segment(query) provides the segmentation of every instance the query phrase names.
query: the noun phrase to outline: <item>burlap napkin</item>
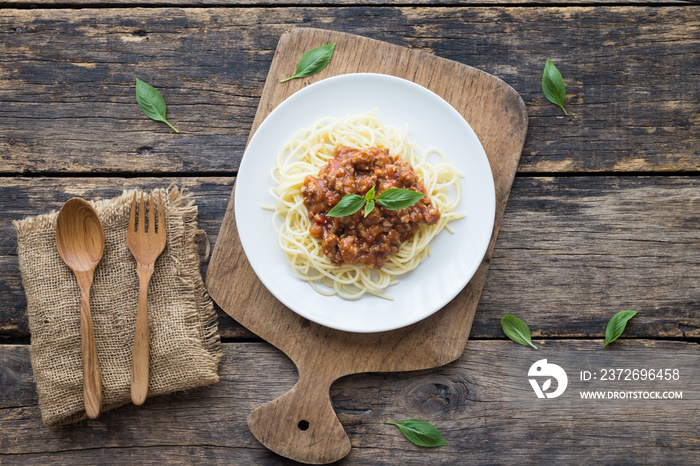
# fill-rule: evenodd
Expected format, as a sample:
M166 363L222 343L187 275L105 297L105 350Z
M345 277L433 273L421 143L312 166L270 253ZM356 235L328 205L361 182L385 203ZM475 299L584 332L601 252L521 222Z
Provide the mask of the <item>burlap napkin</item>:
M201 277L197 238L197 207L177 188L162 190L167 229L167 246L156 263L148 295L150 335L150 364L149 397L211 384L218 381L217 368L222 354L214 309ZM80 328L80 292L73 274L60 258L55 243L56 211L48 214L13 222L18 234L18 257L26 296L31 339L31 358L43 421L48 426L72 423L86 418L84 407ZM139 283L136 273L136 264L126 244L126 234L133 191L127 191L117 198L93 202L103 225L105 236L104 255L96 270L90 300L103 392L102 412L130 402L130 379Z

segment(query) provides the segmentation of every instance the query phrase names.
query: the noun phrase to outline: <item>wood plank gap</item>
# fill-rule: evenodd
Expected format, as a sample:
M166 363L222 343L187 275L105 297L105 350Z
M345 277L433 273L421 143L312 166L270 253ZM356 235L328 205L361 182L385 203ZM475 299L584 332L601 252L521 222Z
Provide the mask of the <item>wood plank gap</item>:
M136 178L189 178L193 177L202 178L231 177L237 176L237 169L230 171L211 171L205 172L195 171L191 172L187 171L173 172L114 172L103 171L95 172L20 172L16 173L8 172L0 172L0 178L15 178L19 177L26 178L123 178L127 179Z
M269 4L246 4L197 3L191 4L175 2L164 2L142 3L137 2L125 3L96 2L84 3L63 2L47 4L0 2L0 9L37 10L64 9L84 9L88 8L103 9L128 9L135 8L148 9L171 8L206 9L242 9L319 8L339 7L346 8L430 8L434 9L459 7L460 8L480 8L489 7L512 8L540 8L615 7L619 6L630 7L664 7L697 6L695 2L691 0L652 2L638 1L634 2L616 1L598 2L594 0L587 1L583 0L575 2L526 2L516 4L509 2L489 2L465 4L457 2L434 4L428 4L419 2L403 3L384 3L380 4L364 3L344 3L339 5L335 2L315 3L311 4L290 2Z
M662 341L671 341L700 344L700 337L683 337L671 336L667 337L661 336L627 337L623 335L618 340L635 341L647 340ZM537 337L533 338L533 342L542 341L554 342L567 340L588 341L600 341L602 346L605 337L602 334L598 339L590 336L567 336L545 337ZM264 341L263 339L252 337L235 337L227 338L221 337L221 343L254 343ZM479 341L510 341L505 335L502 337L470 337L470 340ZM0 344L4 343L0 339ZM15 343L18 344L26 344L24 343Z
M619 340L634 341L646 340L663 341L673 341L700 344L700 338L696 337L669 337L657 336L633 337L629 338L622 336ZM582 337L574 336L568 336L566 337L537 337L532 341L560 341L569 340L590 341L603 340L603 337L597 338L593 338L589 336ZM24 337L0 337L0 345L28 345L32 342L30 336ZM221 343L256 343L264 341L255 337L235 337L231 338L221 337ZM508 341L504 335L502 338L490 337L475 337L470 339L477 341Z
M537 171L517 172L515 176L519 178L558 177L695 177L700 176L700 171L693 170L691 171L622 171L618 172L614 171L590 171L592 172L578 171L563 172L555 171L550 172L544 171Z
M661 336L641 337L635 337L627 338L623 336L618 340L631 342L640 341L664 341L700 344L700 338L696 337L665 337ZM533 342L539 342L543 341L552 342L558 342L571 340L582 341L599 341L603 344L604 337L597 338L570 336L565 337L541 337L533 338ZM18 337L0 338L0 346L7 345L12 345L27 346L31 344L30 337ZM252 337L240 337L238 338L221 338L221 343L260 343L265 341L261 339ZM475 341L509 341L505 336L502 338L484 337L469 338Z
M25 337L0 337L0 345L28 345L31 343L29 335Z

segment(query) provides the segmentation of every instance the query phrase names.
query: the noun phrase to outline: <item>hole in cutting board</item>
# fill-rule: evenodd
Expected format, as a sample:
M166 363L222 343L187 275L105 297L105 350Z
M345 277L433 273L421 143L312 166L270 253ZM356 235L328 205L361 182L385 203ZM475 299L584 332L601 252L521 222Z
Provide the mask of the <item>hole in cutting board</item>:
M305 420L301 420L298 424L298 428L303 431L306 431L309 427L310 426L309 422Z

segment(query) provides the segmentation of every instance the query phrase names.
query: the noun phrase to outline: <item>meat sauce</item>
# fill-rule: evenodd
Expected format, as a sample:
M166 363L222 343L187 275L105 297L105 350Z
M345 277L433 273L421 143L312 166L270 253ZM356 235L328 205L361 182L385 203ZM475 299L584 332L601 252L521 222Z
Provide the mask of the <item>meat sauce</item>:
M363 196L374 186L377 195L391 188L404 188L427 194L423 183L419 181L410 164L389 155L388 149L373 147L360 150L343 146L335 147L334 156L320 171L317 176L307 176L301 189L311 222L309 230L312 236L322 240L322 249L334 265L360 262L378 270L384 265L389 255L398 252L402 243L411 238L423 223L433 224L439 220L440 214L427 195L410 207L395 211L384 208L377 203L371 213L365 218L363 209L346 217L330 217L326 215L347 193Z

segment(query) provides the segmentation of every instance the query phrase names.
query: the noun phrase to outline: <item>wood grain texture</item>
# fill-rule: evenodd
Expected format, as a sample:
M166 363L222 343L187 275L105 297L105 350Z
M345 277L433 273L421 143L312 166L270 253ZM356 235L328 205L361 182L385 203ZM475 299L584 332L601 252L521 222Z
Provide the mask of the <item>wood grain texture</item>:
M526 320L537 337L558 338L575 337L602 338L609 317L622 309L635 309L640 313L629 325L623 338L700 338L700 240L698 210L699 177L581 177L541 178L517 177L515 181L495 248L488 276L475 317L470 338L503 338L499 322L503 314L510 312ZM14 178L0 179L0 336L27 337L26 305L16 257L16 237L10 221L58 209L69 197L106 198L121 194L122 189L164 187L175 181L190 191L199 207L199 224L214 245L235 179L223 177L201 178L139 178L127 179L101 178ZM221 311L218 325L223 338L251 339L255 337Z
M312 82L317 82L330 76L356 72L376 72L408 79L431 90L451 104L471 125L482 145L490 163L495 189L495 220L488 248L477 270L462 292L438 312L415 324L388 332L358 335L330 329L308 321L285 307L260 282L247 261L239 241L233 209L233 195L228 206L210 262L206 281L209 294L221 308L245 327L277 347L293 360L299 371L299 381L287 394L255 409L248 418L248 424L255 437L268 448L285 457L311 464L324 464L339 460L350 452L350 443L331 407L328 391L333 381L347 374L377 371L400 371L432 368L452 361L461 355L467 340L527 131L527 116L524 103L515 90L497 78L475 69L427 54L362 37L318 29L298 28L283 34L279 42L251 131L251 136L275 107L288 97ZM276 77L296 64L296 58L309 49L334 42L336 66L307 79L281 83Z
M693 343L639 341L619 342L603 351L601 341L535 341L542 350L536 351L508 342L470 341L464 355L452 364L434 370L397 374L375 374L342 378L331 389L333 406L346 429L354 449L339 465L445 464L499 464L505 461L515 464L597 464L602 463L693 464L700 450L698 417L694 415L691 401L662 409L655 403L606 403L603 408L575 403L549 410L534 402L513 409L511 395L525 391L535 397L525 378L511 376L516 368L524 372L547 348L559 353L574 352L582 356L647 351L665 362L680 352L698 352L700 347ZM41 422L29 359L28 346L0 345L0 460L4 465L27 464L151 464L203 462L209 464L294 464L264 449L246 428L245 416L262 399L274 398L289 389L297 378L293 366L286 357L265 343L226 343L220 370L221 382L209 387L185 393L150 398L142 408L127 406L106 413L97 421L85 421L71 427L47 430ZM449 446L426 450L412 445L394 427L383 423L412 417L426 419L440 428ZM688 385L697 396L699 388L696 380ZM574 373L580 368L566 367Z
M699 171L700 76L695 72L699 67L700 10L693 7L576 7L496 8L380 7L359 6L338 8L142 9L3 10L0 21L0 173L15 174L25 172L160 173L236 173L279 35L296 26L328 28L363 35L431 53L475 67L504 79L521 94L529 110L530 128L519 168L520 172L580 172ZM163 124L147 119L136 106L133 85L136 76L159 88L168 104L168 117L182 133L174 134ZM540 82L545 58L550 57L566 80L568 117L542 96Z
M570 4L574 6L582 5L610 4L625 5L629 4L638 5L652 5L656 4L671 5L682 5L693 4L693 0L327 0L323 1L315 0L297 0L288 3L299 6L379 6L422 5L439 7L445 5L449 6L492 5L509 5L538 6L550 4L556 6ZM241 6L250 7L279 7L279 2L275 0L161 0L157 2L152 2L145 0L106 0L100 3L103 7L124 5L131 6L138 5L142 7L183 6L190 7L203 6L208 7L213 5L229 7L237 7ZM55 5L60 6L70 5L91 7L95 5L95 0L43 0L39 6L35 0L5 0L4 3L8 5L26 5L37 8L47 8Z

